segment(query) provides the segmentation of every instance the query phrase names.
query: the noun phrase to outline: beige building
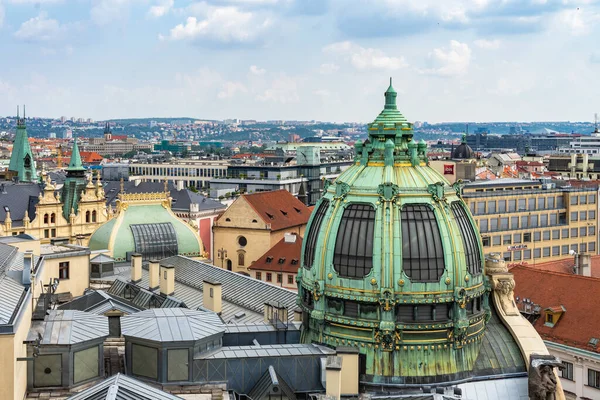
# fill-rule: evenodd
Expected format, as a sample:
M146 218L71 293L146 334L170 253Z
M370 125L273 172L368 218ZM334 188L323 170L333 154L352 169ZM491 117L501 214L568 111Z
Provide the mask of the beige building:
M278 190L269 192L242 195L216 220L213 226L214 246L212 253L215 265L232 271L248 273L248 267L284 238L287 233L293 233L303 238L306 225L311 213L310 209L286 190Z
M153 163L134 163L129 166L129 170L130 180L139 179L143 181L160 182L167 180L175 184L181 183L185 187L206 188L212 178L226 177L229 161L225 160L204 160L178 159L169 162Z
M50 294L69 293L73 296L81 295L89 283L89 250L78 246L62 245L41 245L39 240L22 237L6 237L0 239L0 297L0 353L0 400L24 399L27 386L27 347L26 342L33 319L43 319L50 304Z
M551 183L545 184L538 180L500 179L489 181L479 181L468 184L463 188L463 198L469 206L481 233L485 253L500 253L507 262L530 264L567 257L571 252L597 254L598 189L594 188L557 187Z
M303 238L294 233L286 233L283 239L271 248L256 261L251 264L248 268L251 277L289 289L293 290L297 290L297 283L296 279L300 263L301 251Z

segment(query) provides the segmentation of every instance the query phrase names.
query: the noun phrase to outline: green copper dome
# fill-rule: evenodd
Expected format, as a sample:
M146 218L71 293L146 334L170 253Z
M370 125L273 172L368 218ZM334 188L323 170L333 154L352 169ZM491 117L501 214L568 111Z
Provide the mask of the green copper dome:
M298 303L304 312L302 334L303 343L316 342L331 346L351 346L359 349L363 382L378 384L423 384L466 378L475 365L489 315L488 294L482 272L484 262L480 237L468 208L460 197L458 186L452 186L428 164L425 143L413 141L412 126L396 107L396 92L391 85L385 93L385 107L373 123L368 125L369 139L355 144L355 163L330 184L326 182L323 197L317 204L307 227L298 277L299 294Z

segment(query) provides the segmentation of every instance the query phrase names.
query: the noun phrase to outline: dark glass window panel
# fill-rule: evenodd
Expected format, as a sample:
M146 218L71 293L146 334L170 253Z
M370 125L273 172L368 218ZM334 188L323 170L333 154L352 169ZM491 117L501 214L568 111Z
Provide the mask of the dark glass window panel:
M456 221L459 227L463 241L464 249L466 260L467 268L470 274L477 274L481 273L482 267L481 256L477 236L464 207L458 202L453 202L451 206Z
M153 224L134 224L130 226L134 237L135 251L141 254L144 259L160 259L170 257L178 254L178 247L177 236L174 228L171 223L157 223Z
M358 318L359 312L359 307L358 302L345 300L347 301L344 301L344 316L350 317L353 318Z
M373 248L375 217L375 209L370 204L351 204L344 209L338 230L335 244L333 264L336 271L341 277L356 278L362 278L370 273L373 265Z
M321 225L325 215L329 206L329 200L323 199L319 206L310 226L306 241L304 257L304 265L307 269L311 269L314 262L316 252L316 248L317 240Z
M399 305L396 309L396 320L399 322L410 322L414 321L413 310L413 306L409 305Z
M444 258L441 237L433 209L426 205L422 204L417 204L413 205L405 205L401 212L403 270L412 281L425 282L435 282L439 280L444 271Z

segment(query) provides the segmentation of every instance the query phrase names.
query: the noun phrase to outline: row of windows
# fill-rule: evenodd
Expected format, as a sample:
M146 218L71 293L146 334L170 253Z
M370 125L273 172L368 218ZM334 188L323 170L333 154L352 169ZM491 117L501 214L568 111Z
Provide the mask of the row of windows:
M522 198L518 199L478 201L470 201L469 206L471 211L474 215L478 215L499 213L512 212L535 211L547 209L560 209L565 208L563 195L555 196ZM583 205L596 203L596 194L591 194L587 195L574 195L570 197L570 205Z
M567 224L566 213L550 213L552 214L529 215L507 217L487 218L481 218L477 220L480 232L492 232L532 228L560 226ZM570 215L570 222L583 221L589 220L594 222L596 218L596 210L589 211L573 212Z
M557 246L529 249L517 250L510 252L504 252L503 255L504 260L508 262L513 261L522 261L531 260L533 254L533 258L536 259L543 257L568 256L570 250L581 253L590 252L596 252L596 242L590 242L588 243L583 243Z
M272 282L273 276L274 275L270 272L266 272L268 273L265 273L265 281L268 282ZM287 278L287 282L290 286L294 284L294 276L288 273ZM277 281L277 283L282 283L283 277L281 273L277 273L276 275ZM256 279L258 280L262 280L262 272L258 270L255 274Z
M206 177L223 177L227 175L227 169L225 168L220 169L216 168L192 168L170 167L131 167L132 174L137 175L149 175L172 176Z
M482 238L483 247L526 243L535 242L563 239L591 236L596 236L596 226L582 226L584 227L567 228L541 231L520 233L488 236Z
M412 281L426 282L438 282L445 269L442 241L434 210L426 204L408 204L401 209L402 250L403 270ZM376 208L369 204L351 204L344 209L337 233L334 251L333 263L335 271L342 277L361 278L369 274L373 266L373 246ZM451 208L462 235L468 271L473 274L481 273L481 256L476 233L466 211L459 202L454 202ZM314 262L317 239L330 202L323 200L317 209L306 240L304 258L305 267L310 269Z
M587 385L594 388L600 389L600 371L589 368L588 370ZM573 363L562 361L563 367L561 370L561 377L568 380L574 381L574 369Z
M56 215L55 213L51 213L50 215L47 213L45 213L43 218L44 224L55 223L56 223ZM86 222L88 222L87 220Z

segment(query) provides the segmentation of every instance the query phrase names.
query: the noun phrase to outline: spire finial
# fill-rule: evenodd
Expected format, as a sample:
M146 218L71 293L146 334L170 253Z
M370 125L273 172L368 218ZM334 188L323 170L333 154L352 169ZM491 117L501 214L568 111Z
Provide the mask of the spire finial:
M17 105L17 120L18 120L20 116L19 113L19 105Z
M390 77L390 84L388 88L385 93L385 109L390 109L395 110L397 109L396 100L397 93L393 87L392 84L392 77Z

